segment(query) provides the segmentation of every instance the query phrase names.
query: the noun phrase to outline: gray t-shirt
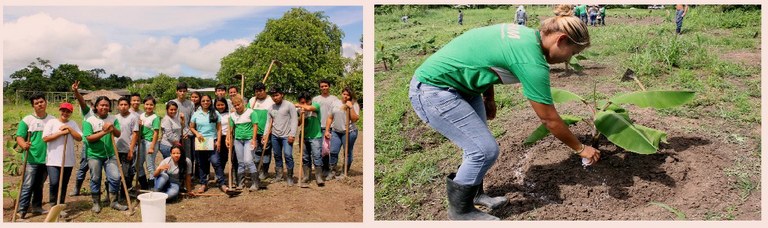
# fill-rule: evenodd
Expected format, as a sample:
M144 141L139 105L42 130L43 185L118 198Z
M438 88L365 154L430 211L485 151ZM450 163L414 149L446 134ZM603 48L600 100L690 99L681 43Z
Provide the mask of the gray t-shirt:
M167 115L161 120L161 125L162 135L161 144L168 146L173 146L172 142L179 142L181 137L180 132L181 128L180 121L177 114L176 118L172 118Z
M324 97L321 95L319 95L313 98L312 97L312 102L316 102L320 104L321 113L320 111L321 128L325 128L326 126L326 121L334 106L336 102L340 102L340 100L336 97L332 95L327 96L329 97Z
M341 109L345 105L340 101L336 103L336 104L332 110L333 119L333 123L331 125L332 130L339 132L345 132L344 122L347 121L347 112ZM358 104L354 103L353 111L359 115L360 109ZM357 130L355 123L350 120L349 130Z
M177 98L171 101L174 101L178 106L178 112L180 113L184 113L185 120L184 125L185 126L189 126L189 122L193 113L194 113L194 104L190 101L192 100L184 100L184 102L180 102ZM193 136L193 133L186 127L184 128L184 133L189 136Z
M120 114L115 115L120 125L121 130L121 134L119 138L117 138L116 145L119 153L128 153L129 151L133 132L138 132L139 128L138 116L130 113L124 117Z
M272 118L272 123L271 134L280 137L296 136L298 125L298 121L297 112L295 106L290 102L283 100L280 105L274 103L268 111L268 115L267 122Z
M165 164L169 164L170 166L168 170L167 170L162 171L169 175L171 183L181 184L179 172L179 168L177 164L173 162L172 157L168 157L161 161L161 162L158 166L158 167L163 165ZM192 171L192 166L190 158L186 158L187 165L185 171L186 175L191 175Z

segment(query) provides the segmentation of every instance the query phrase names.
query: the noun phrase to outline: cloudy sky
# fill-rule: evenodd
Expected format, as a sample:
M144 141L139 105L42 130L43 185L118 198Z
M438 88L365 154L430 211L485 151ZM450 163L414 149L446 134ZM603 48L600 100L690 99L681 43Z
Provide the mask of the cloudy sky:
M220 59L240 46L249 44L257 34L263 30L267 20L279 18L292 7L262 7L240 6L214 7L210 6L198 7L130 6L117 7L95 6L36 6L32 7L6 6L3 13L3 81L9 81L9 75L34 61L36 57L50 60L54 67L64 63L76 64L82 69L104 68L107 73L129 76L135 79L151 77L161 72L172 75L199 76L213 78L220 67ZM349 57L361 51L359 41L362 31L362 7L356 6L346 7L312 6L305 8L312 12L324 11L331 21L339 26L345 34L343 41L343 55Z

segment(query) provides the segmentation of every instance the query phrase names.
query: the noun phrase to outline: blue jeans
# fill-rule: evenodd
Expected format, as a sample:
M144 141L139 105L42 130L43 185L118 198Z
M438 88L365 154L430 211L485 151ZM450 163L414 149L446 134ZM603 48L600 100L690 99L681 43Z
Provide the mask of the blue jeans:
M140 157L139 158L136 165L137 173L140 178L145 177L149 174L149 180L154 180L154 176L150 174L152 174L156 168L156 164L155 163L157 154L160 153L158 146L159 143L156 144L152 154L148 154L151 145L151 141L141 140L142 144L139 147L140 151L139 152ZM143 168L146 161L146 170Z
M223 167L220 161L219 153L215 151L195 151L198 157L197 159L198 163L197 168L199 183L203 185L207 184L211 166L213 166L215 174L217 178L217 183L222 184L225 182L223 171Z
M132 160L127 160L127 153L119 153L119 159L121 163L120 166L122 169L122 174L125 175L125 180L127 188L131 188L133 183L132 179L133 180L135 176L134 162L136 159L134 156ZM135 156L136 156L137 151L134 155Z
M330 164L333 165L338 163L339 155L342 150L342 145L344 145L346 140L345 136L345 132L338 132L331 130L330 156ZM349 144L347 147L347 158L346 162L347 170L349 169L352 163L353 159L352 151L357 137L357 130L349 130Z
M456 90L452 88L441 88L421 83L414 77L410 82L409 98L416 114L423 121L457 145L463 150L462 163L453 181L462 185L475 185L480 184L484 176L497 159L499 152L499 146L486 124L486 114L481 96L463 96Z
M163 192L168 195L166 202L174 201L178 196L180 191L180 183L175 183L171 181L169 175L163 172L161 172L159 176L156 177L154 181L156 190L158 192Z
M86 146L84 143L81 154L81 157L79 165L79 168L76 173L76 181L84 182L86 174L89 170L86 155Z
M119 193L121 183L119 171L116 160L114 156L111 156L107 158L88 158L88 164L90 169L91 175L90 185L91 193L96 195L100 194L102 170L103 167L107 177L108 189L110 193Z
M172 146L165 145L160 143L159 148L158 148L163 158L164 159L170 156L171 152ZM154 171L155 170L151 171L154 172Z
M594 25L592 26L596 25L597 14L591 14L589 15L590 19L590 25Z
M302 159L304 166L311 166L312 161L316 167L321 167L323 164L321 152L322 147L322 143L323 137L314 139L306 138L304 140L304 149Z
M289 143L287 137L280 137L273 135L271 137L271 142L273 146L274 150L273 150L275 157L275 169L282 168L283 166L283 159L285 159L285 164L289 170L294 168L294 164L292 152L293 151L292 144Z
M681 33L681 29L684 17L683 18L682 13L685 12L681 10L677 10L676 13L675 19L676 25L676 33L679 34Z
M31 203L31 207L42 207L43 191L43 185L46 178L47 172L47 166L44 164L33 164L27 163L25 174L23 178L22 188L20 193L19 202L19 212L26 212Z
M579 16L579 17L582 21L583 22L586 24L588 23L588 18L586 13L584 13L577 16Z
M257 172L256 166L253 159L254 153L254 149L251 144L251 140L245 140L235 139L234 142L235 154L237 158L238 162L238 171L237 169L238 174L245 173L247 168L249 171L249 173L253 173Z
M257 165L261 159L261 161L263 166L269 167L270 159L271 161L272 150L272 146L271 139L268 139L268 144L267 142L266 150L262 153L264 153L264 157L261 156L264 145L263 146L262 139L263 135L257 135L257 148L255 148L255 150L254 161ZM258 167L256 168L260 169L263 167Z
M49 175L49 204L56 205L58 194L58 189L60 182L59 178L60 174L61 167L57 166L47 166L47 171ZM61 197L59 203L64 203L67 193L68 182L69 182L73 167L64 167L64 173L62 183L63 185L61 186L62 190Z

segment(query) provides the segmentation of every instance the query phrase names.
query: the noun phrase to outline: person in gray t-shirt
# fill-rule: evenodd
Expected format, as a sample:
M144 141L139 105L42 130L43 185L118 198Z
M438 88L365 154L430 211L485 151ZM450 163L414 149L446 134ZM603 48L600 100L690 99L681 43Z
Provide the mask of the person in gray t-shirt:
M340 101L337 97L330 94L330 81L323 79L318 82L321 94L312 98L312 102L316 102L320 104L320 111L321 131L325 133L326 127L326 121L335 103L340 102ZM323 163L323 176L326 177L329 175L330 167L330 158L331 157L327 156L322 157ZM330 137L326 138L323 140L330 140Z
M332 178L336 175L341 176L343 171L337 170L337 165L339 153L344 145L347 149L345 165L348 172L353 159L352 153L354 144L358 134L357 128L355 124L359 119L360 108L356 102L356 97L354 91L349 87L345 87L342 92L342 101L337 102L326 121L326 129L324 132L325 137L331 139L330 147L330 159L331 173L329 178ZM346 134L348 128L349 135Z
M195 157L193 153L194 145L194 137L193 133L189 129L189 122L194 111L194 106L193 102L186 97L188 90L187 84L184 82L179 82L176 88L176 92L177 98L173 100L178 106L178 110L179 116L182 121L182 126L183 130L181 142L183 151L186 157L192 160L193 164L195 161ZM196 176L197 170L193 170Z
M191 183L192 165L191 160L183 156L180 146L173 146L171 150L171 156L163 160L154 171L153 174L155 178L155 187L154 191L167 193L168 197L166 202L170 202L176 199L179 194L182 180L184 181L185 188L190 191L186 193L194 197L195 192L191 191L192 187Z
M274 159L275 159L276 181L281 181L282 177L283 164L282 160L285 159L285 163L287 167L287 179L289 186L293 186L294 182L293 177L293 172L294 164L292 152L293 150L292 145L295 140L298 126L298 120L296 108L292 103L284 100L284 94L277 86L272 86L270 90L270 94L274 103L268 111L267 120L268 123L265 135L271 135L271 142L273 147ZM269 137L264 137L265 139Z

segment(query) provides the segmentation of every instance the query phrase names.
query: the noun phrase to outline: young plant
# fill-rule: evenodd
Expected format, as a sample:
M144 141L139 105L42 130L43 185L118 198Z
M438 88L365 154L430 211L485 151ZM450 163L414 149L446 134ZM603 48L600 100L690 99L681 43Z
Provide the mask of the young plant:
M564 90L553 88L551 91L554 103L562 103L572 101L580 101L592 110L593 115L592 119L595 131L593 139L593 147L597 146L597 139L601 133L611 142L617 146L629 151L641 154L652 154L657 152L660 142L666 142L666 132L646 127L632 122L629 116L629 112L619 105L630 104L640 107L667 108L678 106L687 103L692 100L695 94L690 91L639 91L615 96L606 101L594 102L592 106L585 99L574 93ZM542 123L523 143L529 145L549 135L549 131ZM580 116L560 115L566 124L571 125L583 120Z
M13 176L17 176L20 175L20 171L23 160L23 153L16 150L18 146L15 140L10 140L5 142L4 152L9 153L3 159L3 173Z

